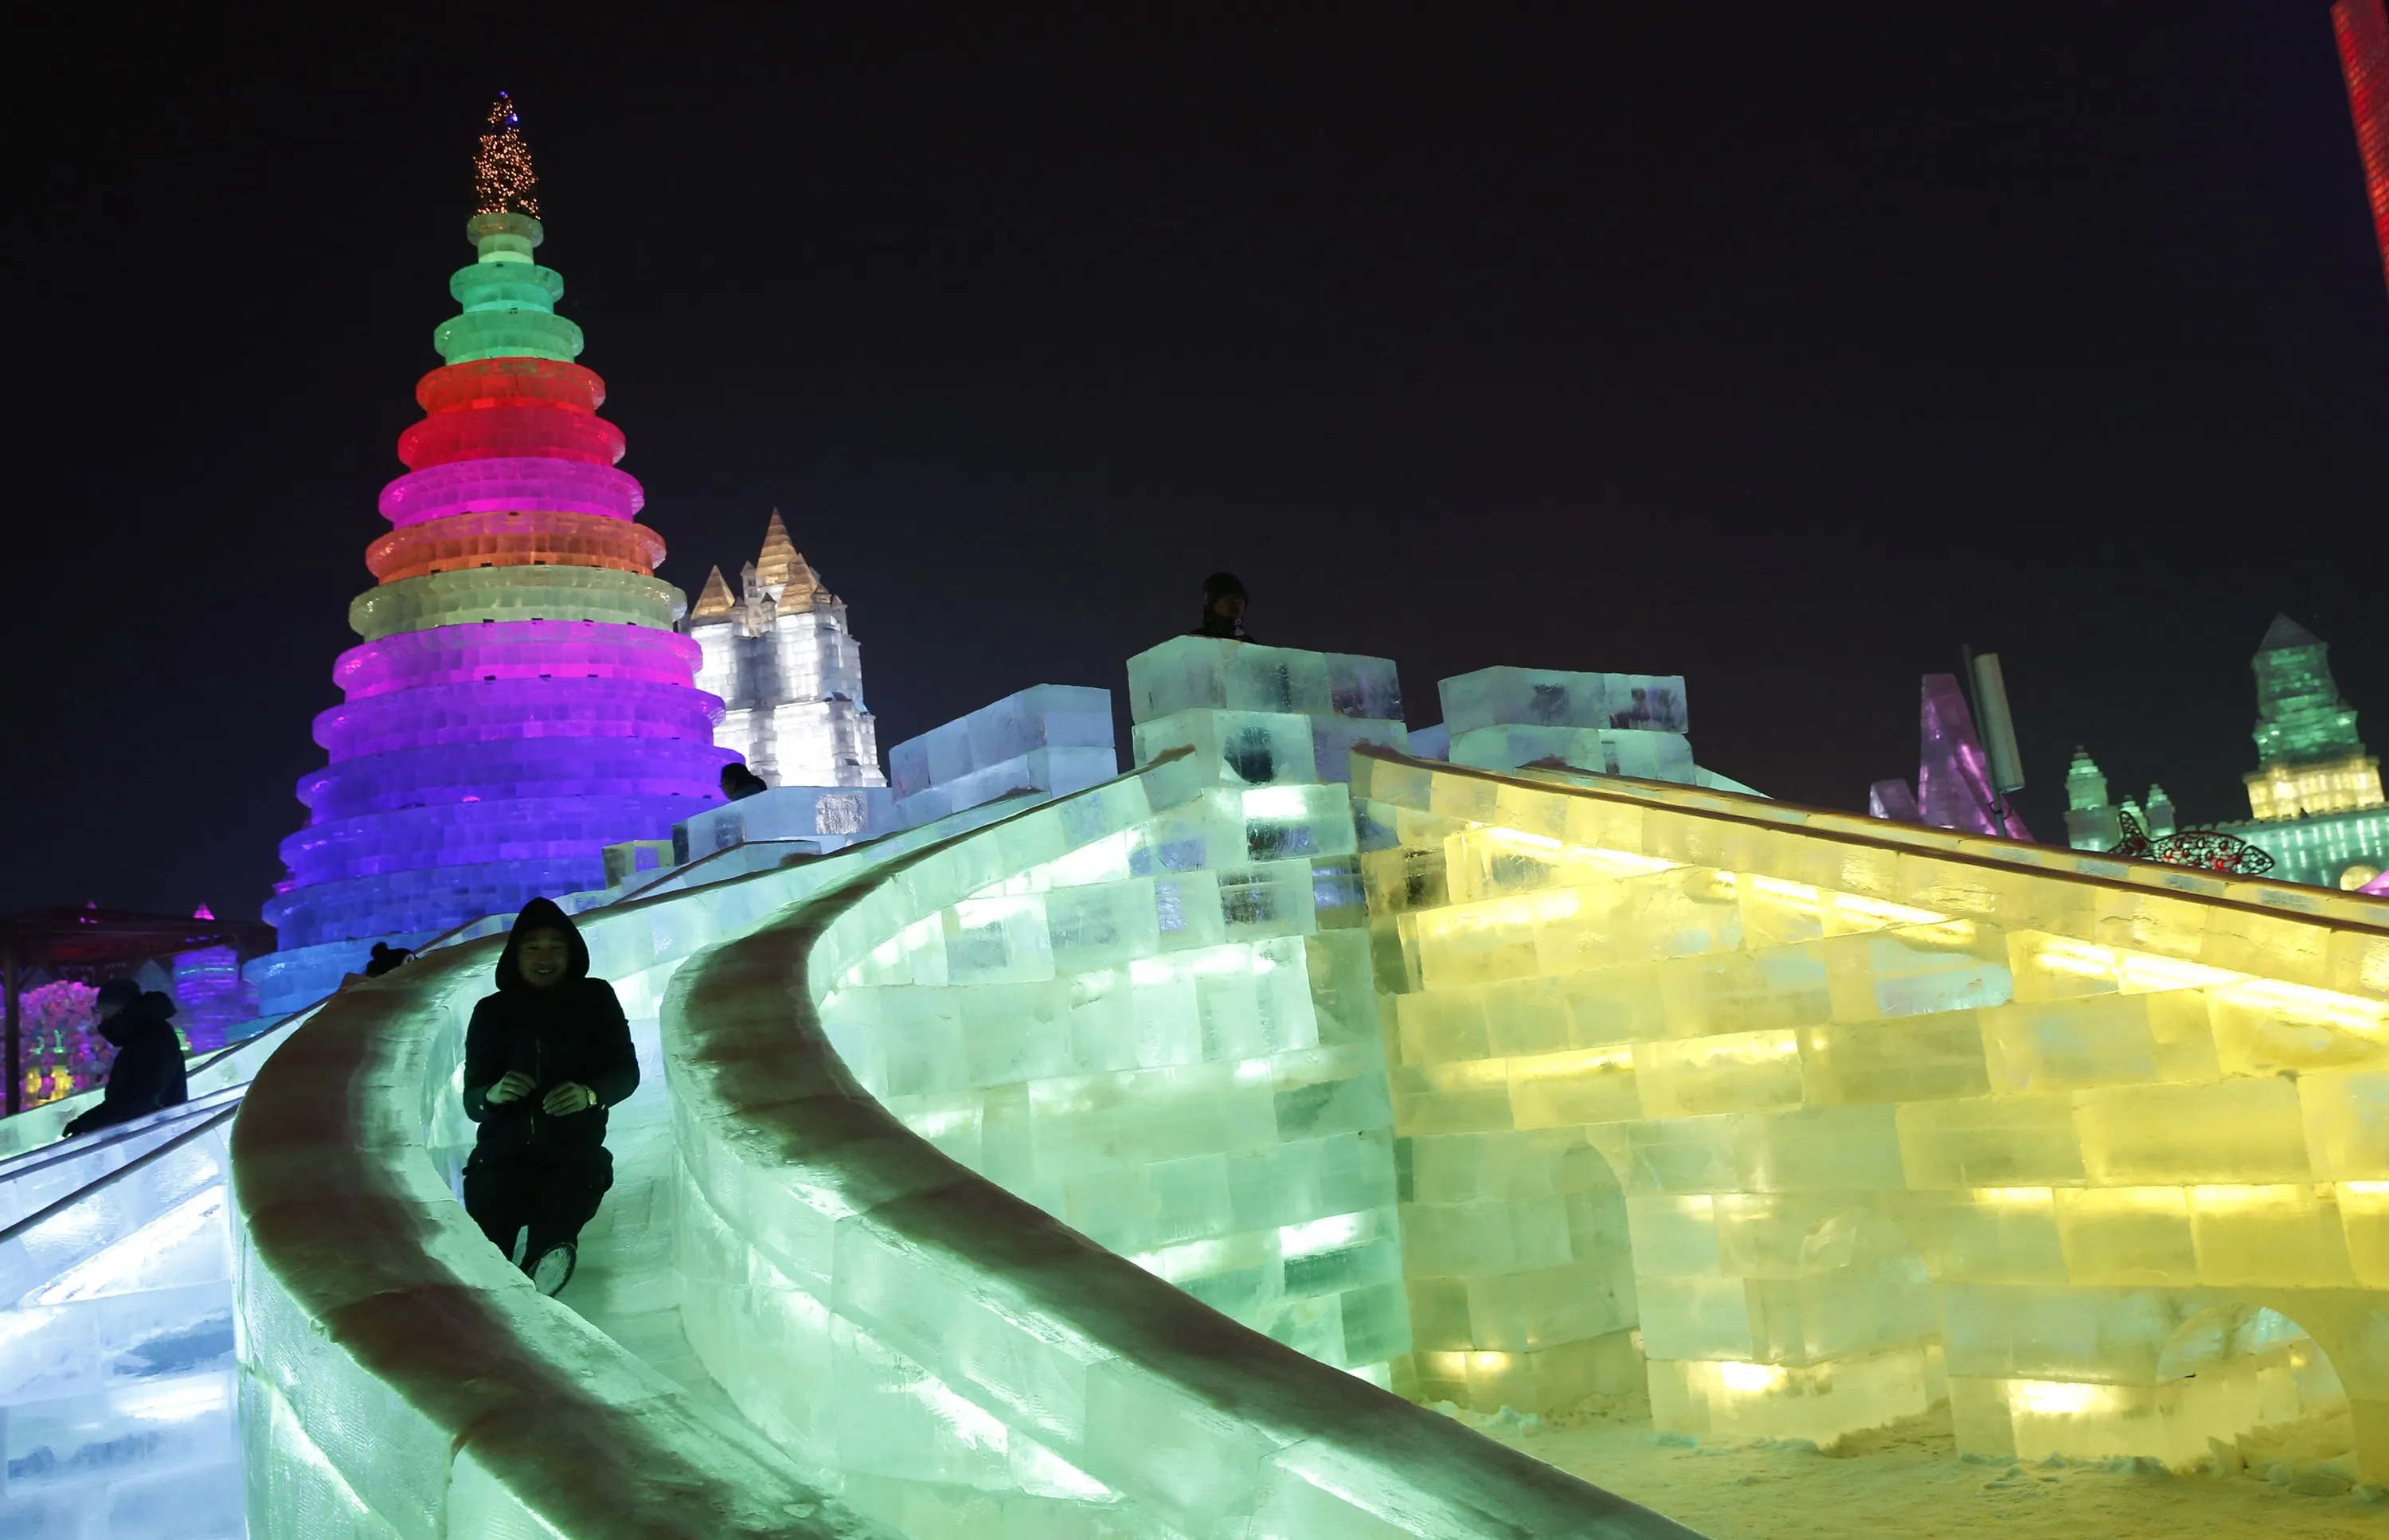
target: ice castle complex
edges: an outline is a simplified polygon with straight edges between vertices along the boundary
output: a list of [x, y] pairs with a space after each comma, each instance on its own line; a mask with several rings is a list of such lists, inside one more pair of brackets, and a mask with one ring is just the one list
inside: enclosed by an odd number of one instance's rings
[[277, 916], [301, 944], [402, 913], [446, 931], [396, 974], [326, 995], [194, 1068], [188, 1105], [59, 1146], [51, 1138], [87, 1095], [0, 1122], [0, 1532], [14, 1540], [788, 1537], [792, 1540], [1351, 1540], [1689, 1536], [1680, 1525], [1490, 1441], [1422, 1403], [1552, 1411], [1640, 1389], [1667, 1434], [1835, 1440], [1911, 1418], [1939, 1419], [1968, 1455], [2221, 1465], [2261, 1429], [2304, 1428], [2300, 1491], [2389, 1484], [2389, 906], [2377, 898], [1771, 802], [1695, 764], [1681, 679], [1497, 668], [1441, 682], [1441, 723], [1412, 731], [1391, 661], [1185, 636], [1128, 660], [1134, 769], [1117, 775], [1105, 692], [1039, 685], [897, 748], [864, 826], [800, 851], [745, 823], [580, 915], [592, 955], [630, 1014], [645, 1083], [610, 1114], [616, 1178], [564, 1296], [541, 1297], [457, 1203], [463, 1035], [520, 892], [594, 886], [579, 843], [684, 816], [723, 756], [628, 493], [596, 508], [618, 447], [566, 353], [525, 218], [475, 222], [514, 308], [434, 378], [517, 381], [436, 433], [511, 452], [422, 464], [370, 623]]

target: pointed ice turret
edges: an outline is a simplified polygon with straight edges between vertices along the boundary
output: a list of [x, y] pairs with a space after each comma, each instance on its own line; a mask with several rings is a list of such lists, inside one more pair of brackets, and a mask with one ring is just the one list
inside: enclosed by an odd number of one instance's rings
[[713, 566], [696, 602], [688, 614], [687, 622], [691, 627], [709, 623], [729, 623], [737, 605], [719, 565]]
[[699, 686], [722, 696], [729, 707], [715, 735], [716, 746], [734, 750], [772, 786], [874, 786], [887, 783], [878, 768], [875, 722], [863, 704], [858, 645], [847, 630], [846, 605], [829, 592], [798, 550], [778, 510], [772, 511], [759, 558], [743, 566], [741, 595], [733, 602], [727, 583], [722, 584], [722, 613], [710, 613], [714, 585], [709, 581], [688, 625], [704, 650]]
[[2113, 849], [2122, 839], [2117, 808], [2109, 801], [2107, 779], [2084, 748], [2077, 746], [2065, 779], [2068, 802], [2066, 823], [2069, 845], [2076, 849], [2103, 851]]
[[769, 517], [765, 540], [756, 566], [757, 578], [783, 612], [809, 610], [818, 602], [833, 599], [792, 541], [780, 512], [774, 508]]
[[2378, 759], [2368, 755], [2357, 729], [2357, 713], [2341, 698], [2328, 664], [2328, 645], [2286, 615], [2276, 615], [2253, 661], [2260, 716], [2252, 734], [2259, 752], [2259, 768], [2244, 776], [2255, 819], [2267, 821], [2383, 806]]

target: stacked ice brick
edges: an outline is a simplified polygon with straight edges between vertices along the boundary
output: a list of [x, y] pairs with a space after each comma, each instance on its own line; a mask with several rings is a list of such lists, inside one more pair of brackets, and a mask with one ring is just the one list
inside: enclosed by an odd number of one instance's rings
[[1101, 783], [1119, 773], [1108, 690], [1046, 684], [1017, 693], [894, 747], [888, 757], [898, 825], [911, 828], [1025, 789], [1058, 795]]
[[868, 1088], [932, 1142], [1080, 1230], [1257, 1330], [1384, 1382], [1407, 1348], [1381, 1050], [1353, 863], [1355, 835], [1348, 791], [1315, 775], [1320, 743], [1339, 753], [1353, 732], [1399, 733], [1391, 664], [1182, 638], [1131, 661], [1140, 762], [1191, 744], [1194, 752], [1143, 775], [1151, 815], [1078, 850], [1066, 850], [912, 925], [888, 953], [854, 958], [822, 1010], [829, 1037]]
[[1191, 746], [1228, 776], [1247, 784], [1345, 782], [1352, 746], [1362, 742], [1399, 751], [1408, 747], [1396, 667], [1389, 659], [1277, 648], [1203, 637], [1181, 637], [1136, 655], [1128, 663], [1135, 754], [1141, 765], [1171, 747]]
[[347, 701], [318, 718], [314, 732], [331, 763], [299, 784], [310, 823], [281, 846], [290, 875], [266, 908], [285, 952], [256, 971], [279, 1006], [307, 998], [354, 965], [364, 937], [414, 941], [487, 913], [514, 910], [530, 897], [602, 887], [602, 846], [622, 840], [668, 838], [672, 823], [717, 799], [718, 769], [730, 756], [710, 744], [721, 702], [691, 686], [699, 646], [671, 630], [684, 601], [652, 572], [664, 552], [656, 533], [632, 522], [644, 503], [639, 483], [614, 465], [625, 450], [621, 431], [595, 414], [606, 392], [597, 375], [572, 362], [583, 345], [579, 326], [553, 312], [563, 281], [531, 258], [543, 235], [538, 220], [513, 212], [475, 215], [466, 233], [479, 256], [449, 286], [463, 309], [433, 336], [444, 363], [417, 385], [426, 418], [402, 434], [398, 452], [411, 469], [383, 490], [379, 508], [394, 528], [366, 557], [380, 585], [351, 605], [351, 623], [365, 640], [335, 665]]
[[1687, 783], [1695, 779], [1688, 732], [1686, 694], [1682, 677], [1559, 671], [1498, 666], [1439, 681], [1451, 763], [1497, 770], [1548, 763], [1591, 772]]
[[[1618, 1324], [1550, 1284], [1584, 1239], [1616, 1245], [1574, 1194], [1622, 1188], [1654, 1413], [1664, 1428], [1827, 1439], [1951, 1402], [1961, 1448], [1991, 1456], [2148, 1456], [2185, 1465], [2270, 1424], [2300, 1420], [2352, 1470], [2389, 1475], [2389, 1357], [2378, 1345], [2389, 1307], [2388, 933], [2375, 906], [2088, 858], [1833, 815], [1773, 813], [1754, 803], [1721, 821], [1698, 794], [1619, 794], [1374, 762], [1359, 794], [1397, 842], [1362, 859], [1397, 1027], [1392, 1085], [1418, 1204], [1404, 1213], [1424, 1377], [1484, 1404], [1562, 1401], [1578, 1387], [1540, 1373], [1552, 1348]], [[1471, 1227], [1457, 1284], [1418, 1276], [1436, 1227]]]

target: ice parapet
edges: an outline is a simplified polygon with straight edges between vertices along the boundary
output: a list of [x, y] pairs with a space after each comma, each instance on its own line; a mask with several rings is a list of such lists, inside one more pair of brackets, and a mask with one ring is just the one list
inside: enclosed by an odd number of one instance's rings
[[1495, 667], [1439, 682], [1450, 744], [1442, 757], [1453, 763], [1497, 770], [1534, 766], [1694, 784], [1700, 776], [1684, 733], [1688, 717], [1681, 677], [1565, 672]]
[[1289, 713], [1315, 717], [1336, 716], [1378, 721], [1400, 719], [1402, 712], [1397, 670], [1391, 660], [1351, 655], [1313, 653], [1207, 637], [1179, 637], [1136, 655], [1128, 662], [1131, 718], [1140, 723], [1192, 709]]
[[1630, 730], [1687, 733], [1689, 729], [1684, 681], [1680, 676], [1570, 672], [1497, 666], [1443, 681], [1438, 685], [1446, 725], [1456, 744], [1461, 735], [1475, 730], [1505, 726]]
[[889, 755], [889, 775], [899, 823], [914, 826], [1026, 789], [1058, 795], [1101, 783], [1119, 773], [1108, 690], [1046, 684], [1017, 693], [892, 748]]

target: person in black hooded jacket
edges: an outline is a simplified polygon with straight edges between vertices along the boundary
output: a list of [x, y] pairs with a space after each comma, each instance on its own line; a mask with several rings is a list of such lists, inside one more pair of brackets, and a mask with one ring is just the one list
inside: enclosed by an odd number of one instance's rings
[[511, 1259], [518, 1234], [529, 1231], [520, 1264], [544, 1293], [555, 1294], [568, 1281], [577, 1262], [577, 1238], [612, 1184], [612, 1161], [604, 1144], [608, 1109], [632, 1094], [641, 1079], [624, 1013], [608, 982], [591, 977], [587, 945], [561, 908], [543, 897], [527, 904], [516, 921], [495, 971], [498, 991], [478, 1002], [467, 1029], [463, 1093], [466, 1113], [480, 1126], [477, 1144], [464, 1172], [465, 1206], [488, 1237]]
[[111, 979], [100, 987], [96, 1002], [98, 1034], [117, 1050], [108, 1074], [103, 1100], [64, 1126], [60, 1137], [70, 1137], [121, 1123], [186, 1101], [187, 1090], [184, 1049], [169, 1020], [176, 1010], [174, 1001], [161, 991], [143, 991], [132, 979]]

